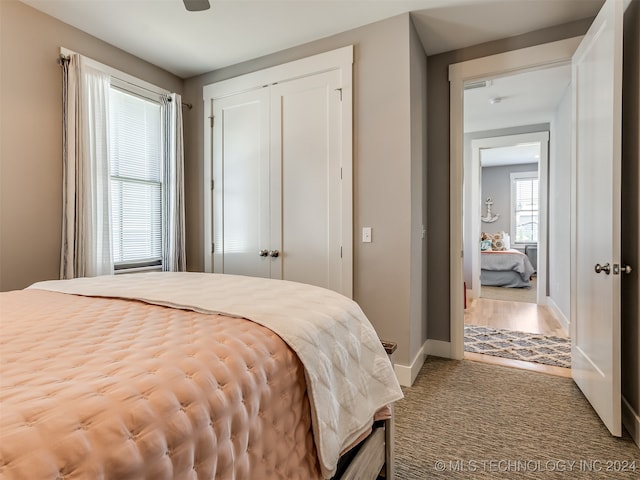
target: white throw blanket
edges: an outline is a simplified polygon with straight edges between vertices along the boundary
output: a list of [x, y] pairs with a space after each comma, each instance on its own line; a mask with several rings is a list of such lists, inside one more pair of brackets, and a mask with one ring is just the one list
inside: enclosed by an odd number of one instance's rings
[[253, 321], [274, 331], [294, 350], [304, 365], [311, 406], [313, 431], [323, 476], [329, 478], [334, 475], [340, 453], [370, 428], [373, 416], [380, 408], [404, 397], [385, 351], [371, 324], [355, 302], [333, 291], [295, 282], [221, 274], [152, 272], [146, 273], [40, 282], [28, 287], [77, 295], [133, 299], [153, 304], [211, 314], [221, 314], [244, 318]]

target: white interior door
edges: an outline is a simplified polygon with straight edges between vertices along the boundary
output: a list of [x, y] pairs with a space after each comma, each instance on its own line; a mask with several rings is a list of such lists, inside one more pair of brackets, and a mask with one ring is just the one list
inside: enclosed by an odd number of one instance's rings
[[617, 267], [620, 263], [620, 202], [622, 31], [623, 6], [621, 0], [607, 0], [573, 57], [573, 83], [575, 144], [573, 164], [574, 170], [574, 205], [572, 286], [573, 306], [571, 310], [572, 376], [613, 436], [621, 436], [620, 345], [620, 276]]
[[213, 187], [213, 212], [214, 272], [265, 277], [270, 277], [270, 258], [267, 253], [270, 248], [270, 212], [269, 183], [270, 179], [269, 156], [269, 88], [263, 88], [215, 100], [213, 104], [214, 125], [213, 132], [213, 177], [216, 183]]
[[343, 204], [341, 183], [342, 147], [340, 71], [335, 70], [277, 84], [272, 87], [271, 120], [272, 129], [271, 154], [272, 163], [271, 178], [271, 207], [272, 233], [271, 246], [281, 252], [271, 265], [273, 277], [316, 285], [343, 293], [341, 256]]

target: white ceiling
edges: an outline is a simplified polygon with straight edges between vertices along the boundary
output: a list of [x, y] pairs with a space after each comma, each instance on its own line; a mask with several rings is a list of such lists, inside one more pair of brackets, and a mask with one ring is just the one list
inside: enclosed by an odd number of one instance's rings
[[571, 78], [571, 68], [568, 64], [535, 71], [517, 74], [490, 80], [490, 85], [484, 88], [477, 88], [465, 90], [464, 97], [464, 132], [473, 132], [517, 126], [547, 123], [551, 121], [563, 96], [567, 93]]
[[211, 0], [212, 9], [201, 12], [186, 12], [181, 0], [20, 0], [25, 3], [183, 78], [190, 77], [315, 40], [407, 12], [413, 12], [414, 23], [426, 51], [430, 55], [516, 35], [543, 28], [593, 16], [602, 4], [602, 0]]
[[[469, 89], [464, 92], [464, 127], [466, 133], [519, 126], [532, 125], [551, 122], [563, 97], [568, 93], [571, 77], [571, 68], [568, 64], [545, 69], [517, 74], [489, 80], [487, 87]], [[485, 149], [481, 150], [481, 166], [488, 167], [539, 162], [539, 145], [527, 143], [506, 147]], [[490, 102], [499, 98], [498, 102]]]
[[504, 147], [498, 147], [482, 149], [480, 152], [480, 162], [482, 167], [490, 167], [508, 165], [521, 164], [538, 163], [540, 158], [540, 147], [539, 143], [525, 143]]

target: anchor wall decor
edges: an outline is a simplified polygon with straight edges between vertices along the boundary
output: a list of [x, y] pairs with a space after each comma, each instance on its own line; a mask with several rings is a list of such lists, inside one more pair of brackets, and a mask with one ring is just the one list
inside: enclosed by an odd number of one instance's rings
[[487, 212], [485, 216], [480, 218], [482, 221], [486, 223], [492, 223], [499, 219], [500, 214], [493, 214], [492, 211], [492, 206], [494, 202], [492, 201], [491, 197], [488, 197], [485, 203], [487, 207]]

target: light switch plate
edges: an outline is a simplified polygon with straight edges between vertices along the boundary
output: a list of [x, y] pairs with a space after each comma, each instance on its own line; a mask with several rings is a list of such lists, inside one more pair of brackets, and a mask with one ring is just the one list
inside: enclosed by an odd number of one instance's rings
[[371, 243], [372, 241], [372, 228], [370, 227], [363, 227], [362, 232], [362, 242], [365, 243]]

